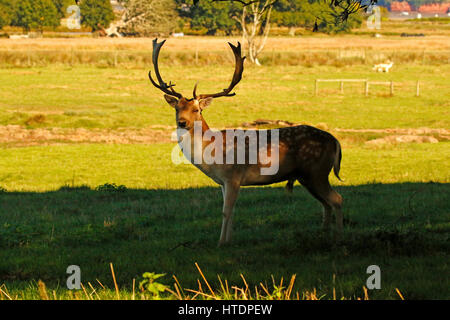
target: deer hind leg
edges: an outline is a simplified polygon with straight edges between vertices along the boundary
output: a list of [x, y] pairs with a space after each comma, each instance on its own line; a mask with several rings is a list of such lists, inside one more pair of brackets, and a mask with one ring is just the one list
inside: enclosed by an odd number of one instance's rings
[[240, 187], [239, 185], [235, 185], [231, 183], [227, 183], [222, 186], [223, 200], [224, 200], [223, 209], [223, 217], [222, 224], [221, 233], [219, 241], [219, 246], [220, 246], [231, 241], [232, 226], [232, 222], [234, 207], [235, 203], [237, 199]]
[[328, 180], [321, 187], [320, 192], [321, 196], [328, 205], [334, 211], [335, 217], [336, 228], [338, 239], [342, 235], [343, 229], [343, 215], [341, 210], [342, 206], [342, 196], [330, 187]]
[[343, 217], [341, 209], [342, 205], [342, 196], [330, 187], [327, 176], [326, 178], [318, 179], [299, 180], [300, 183], [322, 204], [323, 208], [323, 229], [329, 229], [332, 210], [335, 214], [337, 234], [342, 234], [343, 228]]

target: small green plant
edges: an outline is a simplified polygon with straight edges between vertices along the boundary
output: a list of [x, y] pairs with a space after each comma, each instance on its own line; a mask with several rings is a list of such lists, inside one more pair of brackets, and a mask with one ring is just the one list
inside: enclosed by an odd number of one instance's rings
[[285, 289], [282, 285], [278, 286], [274, 284], [274, 286], [273, 284], [274, 289], [271, 295], [270, 294], [270, 298], [275, 299], [282, 299], [283, 297], [283, 290]]
[[0, 186], [0, 195], [1, 193], [5, 193], [8, 191], [6, 189]]
[[157, 279], [162, 277], [166, 275], [167, 274], [157, 274], [153, 272], [147, 272], [142, 275], [144, 279], [140, 282], [139, 287], [142, 292], [147, 292], [151, 294], [152, 299], [156, 299], [157, 300], [161, 299], [161, 298], [160, 294], [168, 289], [168, 287], [160, 283], [155, 281]]

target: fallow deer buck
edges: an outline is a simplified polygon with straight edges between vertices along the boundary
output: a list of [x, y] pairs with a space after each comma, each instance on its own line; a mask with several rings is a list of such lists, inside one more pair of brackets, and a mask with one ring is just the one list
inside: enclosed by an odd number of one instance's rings
[[[332, 212], [334, 208], [338, 237], [341, 233], [343, 226], [343, 217], [341, 211], [342, 199], [341, 195], [332, 189], [329, 183], [328, 176], [332, 169], [339, 179], [339, 174], [341, 158], [341, 147], [337, 139], [327, 132], [310, 126], [304, 125], [268, 130], [246, 130], [246, 135], [249, 139], [253, 135], [257, 140], [257, 160], [249, 163], [249, 144], [244, 136], [245, 143], [238, 149], [239, 145], [234, 140], [229, 144], [225, 144], [229, 130], [213, 131], [209, 140], [203, 138], [210, 129], [202, 115], [202, 111], [209, 106], [214, 98], [235, 96], [231, 92], [242, 78], [244, 58], [241, 54], [241, 48], [240, 43], [236, 46], [229, 43], [235, 58], [235, 69], [230, 85], [222, 91], [214, 94], [197, 94], [195, 85], [193, 92], [193, 98], [189, 99], [174, 90], [174, 84], [164, 82], [160, 74], [158, 66], [158, 55], [165, 41], [158, 43], [156, 38], [153, 42], [153, 54], [152, 59], [157, 82], [152, 77], [149, 71], [149, 79], [154, 86], [165, 93], [164, 97], [170, 106], [175, 109], [178, 136], [179, 142], [186, 137], [190, 138], [190, 147], [194, 151], [196, 142], [201, 148], [200, 161], [194, 161], [195, 154], [182, 148], [186, 158], [204, 173], [221, 186], [223, 195], [223, 218], [219, 245], [229, 242], [231, 238], [233, 210], [241, 186], [260, 185], [265, 185], [284, 181], [288, 181], [286, 187], [291, 193], [295, 180], [299, 181], [323, 206], [323, 229], [329, 229]], [[233, 162], [217, 161], [213, 163], [204, 158], [204, 153], [211, 145], [217, 142], [224, 147], [219, 149], [220, 154], [213, 155], [225, 158], [231, 150]], [[262, 170], [272, 166], [279, 169], [269, 174], [262, 174]], [[245, 151], [245, 161], [236, 163], [236, 153], [238, 158]], [[201, 134], [197, 135], [195, 129], [200, 130]], [[184, 129], [184, 134], [180, 133], [180, 129]], [[267, 144], [263, 145], [263, 137]]]

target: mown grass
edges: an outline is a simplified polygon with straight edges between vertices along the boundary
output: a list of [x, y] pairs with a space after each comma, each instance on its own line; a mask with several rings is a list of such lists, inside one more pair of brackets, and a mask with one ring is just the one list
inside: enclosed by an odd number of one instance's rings
[[[415, 128], [420, 127], [449, 128], [448, 117], [450, 89], [441, 79], [450, 73], [449, 64], [440, 66], [396, 65], [390, 74], [373, 73], [370, 66], [345, 67], [341, 68], [322, 66], [307, 68], [300, 66], [267, 66], [260, 68], [248, 65], [242, 81], [236, 89], [237, 95], [232, 98], [217, 99], [204, 114], [211, 127], [237, 126], [260, 118], [279, 119], [311, 124], [326, 123], [329, 128]], [[129, 127], [146, 127], [152, 125], [174, 125], [174, 111], [166, 104], [161, 93], [150, 84], [146, 75], [150, 67], [138, 70], [116, 69], [101, 69], [93, 67], [75, 67], [52, 66], [47, 68], [15, 69], [0, 69], [0, 84], [2, 91], [0, 98], [0, 125], [15, 124], [31, 128], [40, 127], [110, 128]], [[216, 92], [229, 82], [233, 69], [231, 63], [227, 66], [183, 67], [180, 75], [180, 67], [170, 66], [162, 67], [164, 78], [176, 82], [178, 90], [190, 97], [194, 82], [199, 81], [199, 92]], [[389, 88], [385, 86], [372, 86], [370, 96], [365, 98], [363, 84], [345, 84], [344, 94], [339, 93], [339, 84], [320, 84], [319, 95], [314, 97], [314, 81], [318, 78], [352, 78], [382, 81], [393, 80], [395, 89], [393, 98], [389, 96]], [[420, 97], [415, 97], [417, 80], [421, 81]], [[37, 115], [41, 115], [38, 121], [32, 121]], [[215, 81], [209, 81], [214, 76]]]
[[[214, 182], [191, 165], [186, 164], [174, 165], [171, 160], [171, 154], [174, 149], [179, 150], [177, 144], [135, 145], [104, 145], [100, 144], [15, 148], [3, 149], [0, 159], [0, 186], [9, 191], [31, 191], [42, 192], [58, 189], [62, 186], [77, 186], [84, 185], [91, 188], [108, 183], [113, 183], [139, 189], [178, 189], [216, 186]], [[447, 160], [450, 149], [450, 142], [441, 142], [437, 144], [417, 144], [395, 145], [380, 147], [351, 147], [344, 150], [340, 176], [345, 180], [345, 185], [358, 185], [372, 183], [434, 182], [450, 183], [450, 165]], [[337, 179], [330, 175], [332, 182], [338, 184]]]

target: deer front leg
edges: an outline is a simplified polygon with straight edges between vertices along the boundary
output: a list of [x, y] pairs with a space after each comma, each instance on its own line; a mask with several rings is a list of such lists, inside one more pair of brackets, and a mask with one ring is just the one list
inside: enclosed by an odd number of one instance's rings
[[234, 206], [239, 192], [240, 187], [239, 184], [226, 183], [222, 186], [223, 200], [224, 200], [223, 207], [223, 217], [221, 233], [219, 241], [219, 246], [224, 244], [230, 242], [231, 238], [232, 228], [232, 222]]
[[323, 216], [322, 227], [324, 231], [329, 231], [330, 227], [330, 225], [332, 209], [328, 204], [322, 204], [323, 208]]
[[343, 229], [343, 216], [342, 212], [340, 208], [338, 208], [336, 209], [335, 210], [336, 227], [337, 231], [337, 240], [341, 240], [342, 239]]

